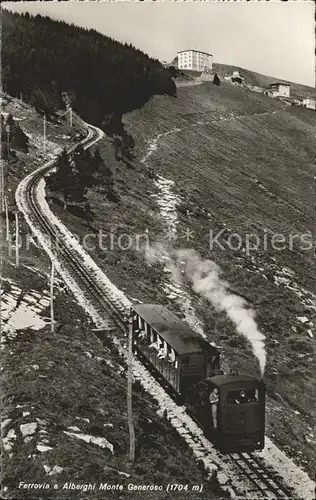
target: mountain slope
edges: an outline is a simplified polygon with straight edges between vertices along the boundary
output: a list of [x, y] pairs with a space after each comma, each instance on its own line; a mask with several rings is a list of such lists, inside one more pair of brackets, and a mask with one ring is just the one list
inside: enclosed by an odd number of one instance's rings
[[[145, 176], [160, 176], [170, 182], [176, 203], [177, 219], [177, 237], [171, 241], [168, 232], [155, 236], [154, 215], [150, 227], [152, 240], [164, 241], [179, 248], [192, 248], [205, 258], [209, 258], [222, 268], [222, 277], [236, 294], [244, 298], [255, 311], [260, 330], [266, 335], [267, 365], [265, 376], [269, 398], [267, 421], [268, 434], [308, 468], [313, 451], [309, 433], [315, 422], [315, 399], [312, 388], [313, 374], [313, 339], [316, 334], [316, 287], [311, 246], [303, 245], [302, 236], [310, 243], [314, 224], [314, 111], [294, 106], [286, 106], [280, 101], [224, 83], [219, 87], [208, 83], [199, 86], [178, 89], [177, 98], [155, 97], [141, 109], [124, 116], [125, 128], [133, 132], [135, 139], [135, 165], [140, 162], [139, 170]], [[204, 331], [210, 339], [222, 346], [224, 356], [230, 366], [251, 374], [257, 373], [256, 363], [248, 344], [237, 332], [225, 314], [214, 309], [207, 301], [196, 294], [187, 283], [196, 314], [202, 322]], [[170, 306], [178, 308], [182, 298], [174, 293], [168, 300]], [[142, 195], [142, 204], [149, 203], [150, 196]], [[163, 285], [153, 286], [158, 296]], [[219, 233], [219, 246], [211, 240]], [[156, 188], [152, 189], [158, 198], [163, 195]], [[132, 262], [125, 271], [130, 275]], [[148, 276], [154, 272], [147, 267]], [[137, 297], [146, 300], [140, 292]]]
[[12, 95], [19, 97], [21, 92], [25, 101], [49, 113], [64, 106], [63, 93], [67, 92], [74, 108], [86, 121], [106, 127], [110, 121], [113, 128], [119, 129], [121, 114], [142, 105], [154, 94], [175, 94], [175, 86], [169, 72], [162, 67], [159, 61], [151, 59], [147, 55], [128, 44], [122, 44], [93, 30], [88, 30], [52, 20], [47, 17], [13, 14], [3, 9], [2, 14], [2, 79], [5, 90]]
[[222, 77], [227, 76], [231, 76], [234, 71], [239, 71], [240, 75], [245, 78], [246, 82], [254, 86], [260, 86], [258, 87], [268, 88], [270, 84], [277, 82], [289, 83], [291, 86], [291, 96], [303, 98], [308, 97], [315, 98], [315, 89], [311, 87], [304, 85], [269, 76], [256, 72], [237, 66], [229, 65], [218, 63], [213, 63], [213, 71], [218, 73]]
[[[269, 398], [267, 413], [267, 432], [275, 441], [309, 471], [313, 449], [310, 433], [315, 421], [315, 397], [313, 391], [313, 337], [315, 333], [315, 279], [312, 269], [312, 252], [301, 247], [299, 237], [304, 234], [308, 236], [313, 227], [314, 112], [308, 109], [285, 105], [280, 101], [224, 83], [219, 88], [210, 83], [178, 89], [177, 98], [156, 96], [142, 108], [124, 116], [124, 127], [135, 139], [134, 157], [129, 166], [115, 159], [109, 140], [99, 145], [101, 153], [115, 165], [115, 183], [120, 199], [120, 204], [108, 203], [94, 191], [90, 191], [89, 197], [94, 215], [93, 229], [118, 238], [127, 234], [133, 245], [123, 249], [117, 244], [106, 249], [96, 248], [91, 254], [114, 283], [135, 299], [147, 302], [163, 303], [176, 312], [183, 313], [183, 295], [178, 295], [174, 286], [167, 288], [163, 262], [149, 266], [137, 246], [137, 238], [180, 248], [192, 248], [205, 258], [210, 258], [222, 268], [222, 280], [227, 280], [232, 291], [245, 299], [255, 311], [259, 329], [266, 335], [267, 365], [265, 376]], [[223, 312], [215, 310], [210, 303], [198, 296], [186, 282], [186, 291], [194, 308], [188, 317], [197, 316], [204, 332], [210, 340], [221, 346], [223, 356], [229, 366], [252, 375], [258, 374], [258, 367], [249, 345]], [[87, 229], [83, 220], [59, 209], [58, 214], [73, 232], [84, 235]], [[161, 217], [161, 211], [176, 213], [177, 223], [176, 237], [171, 236]], [[258, 249], [246, 250], [246, 237], [252, 234], [260, 238]], [[219, 232], [224, 249], [217, 246], [210, 248], [210, 230], [215, 235]], [[272, 235], [283, 234], [285, 245], [271, 245]], [[166, 193], [166, 185], [172, 193]]]

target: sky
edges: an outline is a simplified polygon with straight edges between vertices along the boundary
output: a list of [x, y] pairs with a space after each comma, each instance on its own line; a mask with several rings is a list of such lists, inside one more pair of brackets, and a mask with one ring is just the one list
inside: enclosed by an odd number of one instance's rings
[[311, 86], [315, 86], [315, 64], [314, 5], [312, 1], [298, 2], [199, 2], [173, 2], [164, 0], [164, 2], [21, 2], [5, 2], [1, 6], [16, 12], [47, 15], [54, 19], [59, 19], [76, 25], [94, 29], [117, 40], [130, 43], [147, 53], [152, 57], [169, 62], [173, 59], [178, 51], [190, 48], [212, 53], [214, 57], [214, 62], [239, 66], [277, 78], [300, 83]]

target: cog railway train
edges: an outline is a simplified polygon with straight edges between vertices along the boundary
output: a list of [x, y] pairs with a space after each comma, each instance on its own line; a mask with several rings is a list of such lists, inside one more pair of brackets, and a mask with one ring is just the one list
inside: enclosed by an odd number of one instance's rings
[[132, 330], [134, 351], [144, 364], [148, 366], [159, 381], [168, 387], [178, 400], [184, 403], [190, 416], [194, 418], [217, 449], [223, 453], [250, 452], [264, 449], [265, 407], [265, 385], [263, 381], [247, 375], [231, 374], [224, 374], [220, 367], [220, 352], [206, 341], [175, 315], [162, 305], [141, 303], [132, 306], [130, 323]]

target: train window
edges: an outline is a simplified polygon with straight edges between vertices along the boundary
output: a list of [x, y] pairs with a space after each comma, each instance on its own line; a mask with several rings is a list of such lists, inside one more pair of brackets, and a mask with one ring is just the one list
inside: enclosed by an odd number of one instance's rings
[[174, 349], [167, 345], [167, 350], [168, 360], [172, 363], [174, 363], [176, 358], [175, 352]]
[[190, 362], [190, 357], [188, 356], [184, 356], [182, 359], [182, 364], [189, 364]]
[[145, 324], [146, 339], [148, 340], [151, 340], [151, 327], [146, 323]]
[[162, 343], [159, 348], [158, 355], [158, 359], [165, 359], [167, 356], [167, 344], [163, 339]]
[[240, 389], [236, 390], [227, 392], [227, 403], [230, 404], [238, 404], [253, 403], [258, 402], [259, 397], [259, 393], [257, 389], [248, 389], [246, 390]]
[[163, 343], [164, 357], [167, 357], [168, 351], [168, 346], [165, 340], [164, 339]]
[[140, 330], [144, 330], [145, 328], [145, 323], [143, 319], [139, 316], [138, 317], [138, 325]]
[[150, 329], [150, 341], [152, 344], [155, 340], [155, 333], [151, 327]]
[[146, 334], [144, 330], [140, 330], [139, 332], [139, 336], [138, 337], [140, 341], [144, 341], [146, 338]]

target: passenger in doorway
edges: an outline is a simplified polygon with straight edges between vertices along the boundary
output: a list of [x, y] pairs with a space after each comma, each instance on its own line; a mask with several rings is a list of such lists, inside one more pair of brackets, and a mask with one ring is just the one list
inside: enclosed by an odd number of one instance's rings
[[209, 400], [209, 401], [211, 405], [212, 418], [213, 422], [213, 427], [215, 431], [217, 428], [217, 415], [219, 398], [218, 389], [216, 388], [210, 393]]

